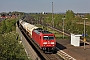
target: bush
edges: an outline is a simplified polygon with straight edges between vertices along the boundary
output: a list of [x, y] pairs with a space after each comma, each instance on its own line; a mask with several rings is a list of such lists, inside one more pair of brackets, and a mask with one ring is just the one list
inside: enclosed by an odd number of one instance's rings
[[6, 33], [2, 35], [0, 35], [0, 60], [28, 60], [28, 59], [25, 52], [23, 47], [21, 43], [20, 45], [18, 42], [18, 40], [16, 40], [16, 36], [18, 36], [15, 32], [12, 32], [8, 33], [6, 35]]

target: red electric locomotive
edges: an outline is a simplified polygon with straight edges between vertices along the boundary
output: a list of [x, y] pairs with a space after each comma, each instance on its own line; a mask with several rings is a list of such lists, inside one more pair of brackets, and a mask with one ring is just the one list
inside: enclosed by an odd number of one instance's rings
[[46, 52], [46, 51], [50, 52], [54, 51], [56, 46], [56, 42], [55, 35], [52, 33], [48, 31], [44, 30], [40, 28], [36, 28], [38, 29], [34, 29], [32, 32], [32, 38], [41, 49]]

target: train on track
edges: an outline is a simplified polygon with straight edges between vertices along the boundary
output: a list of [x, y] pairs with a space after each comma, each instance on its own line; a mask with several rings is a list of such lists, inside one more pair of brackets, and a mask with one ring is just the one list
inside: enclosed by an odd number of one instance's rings
[[41, 49], [45, 52], [54, 52], [56, 47], [56, 39], [54, 34], [46, 30], [43, 30], [43, 29], [31, 24], [24, 21], [20, 19], [19, 22], [20, 27], [22, 27], [28, 35], [28, 37], [29, 35], [31, 39], [32, 37], [32, 39], [39, 47]]

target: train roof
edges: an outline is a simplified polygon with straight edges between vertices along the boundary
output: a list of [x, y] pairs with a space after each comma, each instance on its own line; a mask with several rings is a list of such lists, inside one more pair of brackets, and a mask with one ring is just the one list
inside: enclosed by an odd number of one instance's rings
[[38, 34], [42, 33], [45, 34], [53, 34], [51, 32], [44, 30], [41, 28], [36, 28], [38, 29], [34, 29], [34, 33], [35, 32]]

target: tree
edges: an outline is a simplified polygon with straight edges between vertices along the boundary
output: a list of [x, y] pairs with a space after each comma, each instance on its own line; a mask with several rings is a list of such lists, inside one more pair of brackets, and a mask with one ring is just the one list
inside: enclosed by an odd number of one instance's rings
[[71, 10], [67, 10], [66, 13], [66, 17], [65, 15], [66, 21], [65, 19], [66, 25], [66, 29], [73, 30], [73, 25], [74, 27], [73, 23], [75, 16], [73, 11]]
[[90, 20], [90, 14], [88, 12], [86, 15], [85, 13], [85, 18], [88, 18], [89, 22]]
[[12, 33], [8, 33], [6, 34], [0, 35], [0, 60], [28, 60], [25, 52], [24, 53], [24, 49], [22, 45], [18, 43], [18, 39], [17, 41], [16, 38], [17, 34], [14, 32], [10, 32]]
[[2, 22], [2, 33], [5, 33], [7, 28], [5, 21], [4, 19]]
[[12, 31], [12, 27], [11, 20], [6, 20], [7, 31], [6, 29], [6, 31], [7, 33]]
[[15, 28], [16, 24], [16, 19], [14, 19], [10, 18], [12, 19], [7, 19], [2, 21], [1, 23], [0, 21], [0, 33], [4, 33], [2, 34], [0, 34], [0, 60], [28, 60], [28, 59], [25, 52], [23, 47], [22, 44], [20, 44], [17, 42], [21, 39], [17, 38], [19, 39], [15, 38], [20, 36], [17, 35], [19, 34], [16, 34], [15, 30], [16, 26]]
[[68, 10], [67, 9], [65, 18], [68, 20], [73, 20], [71, 19], [75, 18], [74, 12], [72, 10]]

